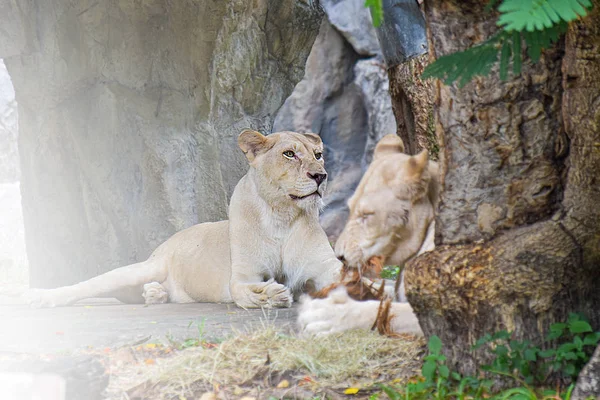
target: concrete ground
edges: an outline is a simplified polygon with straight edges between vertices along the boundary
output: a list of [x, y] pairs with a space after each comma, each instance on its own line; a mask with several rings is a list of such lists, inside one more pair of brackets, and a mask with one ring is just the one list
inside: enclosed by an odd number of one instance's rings
[[102, 300], [81, 302], [74, 306], [44, 309], [33, 309], [23, 304], [3, 304], [0, 299], [0, 353], [67, 353], [83, 349], [131, 346], [143, 343], [168, 343], [169, 339], [181, 342], [191, 338], [197, 338], [201, 335], [208, 340], [222, 339], [236, 330], [241, 331], [258, 328], [268, 324], [288, 330], [293, 328], [298, 308], [265, 310], [245, 310], [229, 304], [193, 303], [195, 304], [126, 305], [114, 300]]

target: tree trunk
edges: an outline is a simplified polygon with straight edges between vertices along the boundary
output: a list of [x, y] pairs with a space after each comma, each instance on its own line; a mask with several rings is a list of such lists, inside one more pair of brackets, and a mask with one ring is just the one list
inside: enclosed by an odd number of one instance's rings
[[397, 133], [403, 140], [407, 154], [415, 154], [427, 148], [432, 159], [437, 160], [439, 150], [436, 139], [432, 113], [433, 99], [433, 82], [429, 80], [422, 81], [420, 77], [424, 69], [428, 64], [428, 54], [415, 57], [388, 70], [388, 74], [390, 82], [390, 92], [392, 100], [392, 108], [398, 125]]
[[[436, 82], [434, 109], [436, 132], [440, 142], [441, 179], [444, 186], [436, 223], [436, 250], [420, 257], [407, 265], [405, 275], [407, 296], [427, 337], [434, 334], [442, 339], [448, 359], [461, 373], [473, 373], [481, 362], [487, 361], [484, 354], [470, 352], [471, 345], [484, 334], [506, 329], [540, 344], [551, 323], [566, 319], [569, 312], [583, 312], [596, 329], [600, 326], [600, 163], [600, 8], [597, 0], [593, 15], [571, 25], [565, 40], [543, 54], [538, 64], [525, 63], [521, 76], [501, 82], [496, 72], [485, 78], [477, 78], [461, 89]], [[487, 38], [497, 30], [495, 13], [483, 12], [488, 0], [431, 0], [425, 5], [432, 56], [439, 56], [464, 49]]]

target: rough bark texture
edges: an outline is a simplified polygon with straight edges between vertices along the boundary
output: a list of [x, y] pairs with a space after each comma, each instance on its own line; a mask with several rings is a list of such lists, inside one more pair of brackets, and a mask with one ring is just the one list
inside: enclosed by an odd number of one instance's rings
[[275, 115], [302, 76], [305, 63], [323, 16], [305, 2], [292, 0], [125, 1], [11, 0], [0, 2], [0, 57], [4, 57], [15, 87], [19, 109], [22, 188], [27, 245], [33, 286], [56, 286], [77, 282], [119, 266], [145, 259], [156, 246], [173, 233], [195, 223], [226, 218], [228, 197], [248, 166], [237, 146], [237, 134], [247, 127], [270, 133]]
[[572, 394], [571, 400], [585, 400], [591, 398], [596, 399], [600, 398], [600, 346], [595, 350], [594, 354], [588, 363], [581, 372], [578, 377], [576, 386]]
[[397, 123], [397, 134], [402, 138], [405, 145], [405, 149], [408, 154], [416, 154], [423, 149], [428, 149], [432, 159], [437, 160], [439, 150], [433, 122], [433, 80], [422, 81], [420, 77], [424, 69], [428, 64], [429, 55], [425, 54], [388, 69], [390, 84], [390, 93], [392, 97], [392, 104]]
[[[549, 325], [575, 311], [586, 313], [596, 328], [600, 326], [600, 293], [597, 288], [600, 277], [600, 210], [598, 177], [600, 173], [600, 89], [598, 10], [596, 6], [594, 16], [572, 25], [565, 41], [545, 53], [537, 65], [526, 64], [520, 77], [502, 83], [495, 72], [489, 77], [476, 79], [461, 89], [436, 83], [435, 105], [436, 131], [441, 140], [440, 157], [444, 190], [436, 223], [436, 250], [408, 263], [405, 273], [407, 296], [426, 335], [436, 334], [443, 340], [449, 360], [463, 373], [472, 373], [485, 356], [472, 353], [469, 347], [482, 335], [504, 329], [514, 331], [517, 337], [528, 338], [540, 343]], [[487, 1], [461, 1], [433, 0], [428, 2], [426, 11], [433, 54], [437, 56], [464, 49], [486, 38], [496, 30], [496, 16], [483, 11]]]

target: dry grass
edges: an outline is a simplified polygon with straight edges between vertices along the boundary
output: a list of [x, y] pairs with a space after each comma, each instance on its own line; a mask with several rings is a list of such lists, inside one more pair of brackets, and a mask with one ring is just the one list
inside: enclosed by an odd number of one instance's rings
[[422, 339], [409, 336], [390, 338], [372, 332], [356, 331], [322, 337], [311, 337], [305, 338], [281, 333], [270, 328], [248, 334], [239, 334], [215, 347], [209, 348], [200, 347], [188, 349], [148, 363], [125, 363], [119, 368], [112, 367], [109, 397], [115, 399], [186, 399], [199, 398], [202, 393], [213, 392], [220, 398], [237, 398], [247, 395], [257, 398], [287, 398], [340, 397], [345, 389], [351, 387], [361, 388], [358, 399], [373, 392], [375, 383], [402, 382], [418, 373], [423, 345]]

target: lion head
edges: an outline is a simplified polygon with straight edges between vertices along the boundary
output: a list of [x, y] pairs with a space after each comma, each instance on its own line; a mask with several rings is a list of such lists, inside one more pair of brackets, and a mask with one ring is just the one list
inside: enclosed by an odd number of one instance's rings
[[351, 266], [363, 266], [374, 256], [382, 256], [386, 264], [401, 264], [418, 252], [425, 239], [437, 205], [438, 190], [437, 173], [437, 164], [428, 160], [428, 155], [426, 150], [414, 156], [403, 154], [404, 148], [401, 138], [392, 134], [382, 138], [376, 147], [373, 160], [360, 182], [354, 194], [348, 201], [350, 211], [348, 221], [337, 242], [335, 248], [337, 257]]
[[327, 184], [327, 174], [324, 166], [323, 151], [323, 144], [319, 136], [311, 133], [279, 132], [265, 136], [253, 130], [244, 130], [239, 136], [238, 141], [239, 147], [245, 153], [251, 167], [249, 173], [262, 183], [258, 186], [262, 192], [261, 196], [269, 200], [269, 204], [278, 204], [282, 207], [289, 207], [291, 204], [294, 208], [316, 210], [323, 205], [322, 198]]

